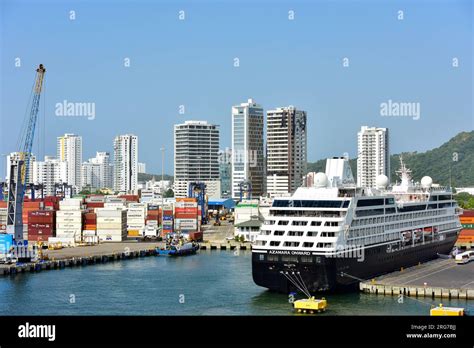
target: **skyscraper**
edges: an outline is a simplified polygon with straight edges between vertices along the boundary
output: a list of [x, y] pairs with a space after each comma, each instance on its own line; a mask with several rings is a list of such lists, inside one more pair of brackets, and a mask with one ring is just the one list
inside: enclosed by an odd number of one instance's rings
[[219, 152], [219, 167], [221, 187], [221, 198], [230, 198], [232, 193], [232, 164], [231, 160], [232, 156], [232, 150], [228, 148]]
[[185, 121], [185, 123], [174, 126], [174, 151], [175, 155], [174, 166], [174, 188], [176, 197], [186, 197], [188, 193], [188, 187], [190, 182], [202, 182], [206, 184], [207, 196], [218, 198], [221, 196], [221, 186], [219, 172], [219, 163], [218, 159], [219, 151], [219, 126], [211, 124], [205, 121]]
[[72, 134], [66, 134], [57, 138], [57, 159], [60, 161], [65, 161], [67, 164], [67, 184], [74, 186], [77, 191], [81, 191], [82, 181], [82, 137]]
[[358, 147], [357, 170], [357, 185], [361, 187], [376, 187], [376, 179], [378, 175], [386, 175], [390, 179], [390, 163], [389, 140], [389, 132], [388, 128], [381, 128], [362, 126], [360, 131], [358, 133]]
[[137, 190], [138, 178], [138, 137], [131, 134], [119, 135], [114, 140], [114, 190], [117, 191], [128, 192]]
[[264, 156], [264, 115], [263, 108], [250, 98], [247, 103], [243, 103], [232, 107], [232, 147], [233, 151], [232, 162], [232, 197], [235, 199], [239, 198], [240, 194], [239, 184], [245, 181], [250, 181], [252, 188], [252, 194], [255, 198], [261, 195], [265, 192], [265, 186], [264, 179], [265, 175]]
[[266, 135], [267, 139], [266, 143], [267, 147], [267, 193], [273, 196], [292, 193], [303, 184], [303, 177], [306, 171], [307, 155], [307, 132], [306, 128], [307, 116], [306, 112], [290, 106], [267, 111], [267, 130]]
[[45, 196], [55, 195], [55, 184], [67, 183], [68, 175], [68, 165], [66, 161], [61, 161], [53, 156], [45, 156], [44, 161], [35, 161], [33, 164], [33, 180], [34, 184], [43, 184], [43, 191]]
[[82, 164], [82, 187], [90, 189], [95, 190], [103, 188], [112, 188], [113, 184], [112, 175], [113, 177], [112, 168], [110, 162], [110, 154], [107, 152], [97, 152], [95, 158], [92, 158]]

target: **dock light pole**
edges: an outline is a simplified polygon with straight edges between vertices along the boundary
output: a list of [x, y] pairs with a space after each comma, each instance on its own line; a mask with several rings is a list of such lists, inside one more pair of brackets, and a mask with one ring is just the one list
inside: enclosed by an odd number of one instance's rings
[[163, 234], [163, 226], [164, 219], [163, 221], [164, 215], [164, 155], [165, 149], [164, 145], [160, 148], [162, 155], [162, 170], [161, 189], [161, 194], [162, 198], [161, 200], [162, 216], [161, 214], [162, 222], [162, 229], [161, 234]]

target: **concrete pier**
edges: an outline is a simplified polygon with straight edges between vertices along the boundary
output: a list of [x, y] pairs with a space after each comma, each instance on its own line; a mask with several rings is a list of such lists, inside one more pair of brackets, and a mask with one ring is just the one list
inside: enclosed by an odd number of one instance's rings
[[473, 278], [474, 270], [474, 262], [460, 265], [455, 263], [454, 259], [438, 259], [423, 264], [375, 278], [371, 280], [360, 283], [360, 290], [365, 293], [396, 296], [403, 295], [413, 297], [443, 298], [450, 299], [474, 299], [474, 282]]
[[[43, 250], [43, 254], [44, 260], [40, 262], [21, 264], [4, 264], [0, 265], [0, 276], [4, 276], [13, 275], [21, 273], [34, 273], [49, 270], [62, 269], [68, 267], [86, 266], [108, 262], [117, 261], [156, 255], [156, 247], [164, 247], [164, 242], [129, 242], [106, 243], [90, 246], [80, 246], [73, 248], [65, 248], [57, 250]], [[251, 250], [251, 244], [232, 241], [213, 241], [200, 243], [201, 250]]]

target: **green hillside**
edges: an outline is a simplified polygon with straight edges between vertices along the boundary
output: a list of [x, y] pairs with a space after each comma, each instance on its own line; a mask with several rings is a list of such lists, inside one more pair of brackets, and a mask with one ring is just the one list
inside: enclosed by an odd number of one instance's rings
[[[412, 169], [412, 174], [415, 181], [419, 181], [423, 176], [428, 175], [432, 177], [434, 182], [443, 185], [450, 185], [450, 170], [452, 174], [452, 187], [459, 187], [474, 186], [474, 131], [460, 133], [450, 140], [439, 147], [423, 153], [413, 152], [402, 153], [403, 158], [408, 168]], [[395, 154], [390, 157], [391, 163], [391, 169], [392, 181], [397, 179], [395, 172], [399, 167], [399, 154]], [[325, 171], [325, 160], [319, 160], [318, 162], [308, 163], [308, 172], [317, 171]], [[356, 159], [351, 159], [350, 164], [355, 177], [357, 173], [357, 168]]]

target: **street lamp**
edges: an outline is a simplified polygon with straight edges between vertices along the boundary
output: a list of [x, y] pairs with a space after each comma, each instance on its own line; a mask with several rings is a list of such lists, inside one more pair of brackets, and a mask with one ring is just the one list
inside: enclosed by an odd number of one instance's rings
[[164, 215], [164, 155], [165, 149], [164, 145], [160, 148], [162, 155], [162, 171], [161, 190], [161, 205], [162, 213], [161, 217], [162, 227], [162, 231], [161, 233], [163, 234], [163, 226], [164, 219], [163, 221]]

